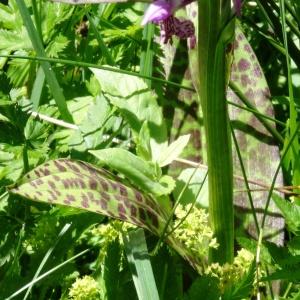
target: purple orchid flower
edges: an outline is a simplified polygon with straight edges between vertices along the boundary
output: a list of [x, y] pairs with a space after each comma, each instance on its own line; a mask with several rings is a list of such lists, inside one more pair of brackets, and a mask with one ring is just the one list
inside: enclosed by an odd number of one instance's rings
[[174, 12], [178, 9], [187, 5], [196, 0], [157, 0], [150, 4], [145, 14], [142, 23], [143, 26], [149, 22], [152, 22], [160, 25], [161, 31], [161, 38], [165, 44], [169, 42], [172, 43], [172, 36], [175, 35], [182, 39], [186, 39], [190, 38], [190, 44], [191, 48], [194, 48], [196, 42], [195, 33], [195, 29], [193, 23], [189, 20], [180, 20], [173, 16]]
[[172, 15], [173, 11], [172, 3], [165, 0], [157, 0], [149, 5], [149, 7], [146, 12], [144, 16], [143, 20], [141, 24], [144, 25], [148, 23], [149, 22], [157, 23], [164, 20], [170, 16]]
[[142, 26], [149, 22], [157, 23], [164, 20], [174, 14], [174, 12], [178, 9], [187, 5], [196, 0], [157, 0], [155, 1], [149, 5], [149, 7], [146, 12], [144, 18], [142, 22]]

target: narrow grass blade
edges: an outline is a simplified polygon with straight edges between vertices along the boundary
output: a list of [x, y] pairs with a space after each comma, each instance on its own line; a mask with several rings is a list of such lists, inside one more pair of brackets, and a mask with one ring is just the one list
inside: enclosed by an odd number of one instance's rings
[[43, 70], [42, 67], [39, 67], [33, 87], [31, 95], [31, 101], [33, 105], [33, 110], [37, 111], [37, 110], [39, 106], [43, 88], [45, 81], [45, 75]]
[[159, 296], [149, 256], [146, 243], [144, 232], [142, 229], [139, 229], [134, 231], [130, 231], [127, 236], [123, 235], [127, 257], [131, 271], [134, 283], [138, 296], [140, 300], [148, 299], [155, 300], [159, 300]]
[[[280, 0], [280, 10], [282, 29], [285, 51], [286, 49], [286, 57], [287, 75], [288, 85], [289, 101], [290, 105], [289, 106], [289, 110], [290, 116], [288, 124], [289, 128], [285, 142], [287, 143], [290, 136], [295, 132], [297, 125], [297, 120], [298, 114], [295, 107], [294, 95], [292, 78], [291, 69], [291, 59], [289, 53], [289, 48], [287, 35], [286, 28], [287, 28], [286, 24], [285, 5], [283, 0]], [[288, 161], [292, 163], [293, 169], [293, 185], [296, 186], [300, 185], [300, 165], [299, 144], [299, 140], [300, 139], [296, 138], [291, 145], [291, 147], [288, 153]]]
[[65, 59], [56, 58], [52, 58], [39, 56], [32, 57], [34, 56], [15, 55], [11, 55], [1, 54], [0, 57], [14, 58], [25, 59], [44, 62], [42, 61], [45, 61], [51, 63], [56, 63], [69, 65], [83, 67], [88, 67], [98, 69], [105, 70], [117, 73], [125, 74], [155, 81], [160, 83], [177, 87], [187, 90], [191, 91], [195, 91], [194, 89], [190, 87], [184, 86], [175, 82], [170, 81], [160, 78], [156, 77], [152, 77], [144, 75], [138, 73], [111, 67], [107, 66], [99, 66], [99, 65], [87, 62], [83, 62]]
[[[57, 104], [62, 117], [65, 121], [73, 123], [73, 119], [71, 115], [68, 110], [64, 95], [60, 87], [55, 74], [51, 67], [50, 63], [46, 61], [42, 62], [41, 61], [41, 65], [45, 74], [46, 79], [49, 85], [51, 91]], [[16, 0], [17, 4], [25, 26], [28, 32], [29, 37], [32, 43], [33, 47], [39, 57], [40, 56], [46, 58], [46, 54], [41, 40], [39, 35], [32, 21], [28, 10], [25, 4], [24, 0]]]
[[[141, 54], [140, 63], [140, 74], [148, 76], [152, 76], [153, 64], [153, 58], [154, 54], [153, 47], [153, 40], [154, 32], [155, 28], [153, 23], [148, 23], [145, 27], [143, 31], [143, 42], [146, 44], [142, 45], [145, 47]], [[149, 79], [150, 80], [146, 80], [147, 85], [151, 88], [151, 80]]]
[[20, 294], [28, 288], [34, 284], [45, 278], [51, 274], [52, 273], [61, 268], [65, 265], [79, 257], [85, 254], [91, 250], [87, 249], [86, 249], [74, 256], [60, 264], [46, 272], [41, 275], [37, 278], [33, 280], [24, 286], [13, 294], [4, 300], [10, 300], [14, 298]]
[[95, 22], [94, 17], [93, 19], [87, 11], [86, 15], [89, 21], [91, 28], [95, 35], [97, 40], [103, 56], [105, 57], [108, 64], [113, 66], [117, 64], [115, 62], [114, 60], [106, 46], [99, 31], [98, 30], [95, 24]]

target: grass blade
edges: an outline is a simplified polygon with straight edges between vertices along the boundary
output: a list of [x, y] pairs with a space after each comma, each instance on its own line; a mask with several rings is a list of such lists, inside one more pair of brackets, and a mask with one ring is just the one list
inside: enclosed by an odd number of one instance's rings
[[[46, 61], [42, 61], [44, 62], [40, 62], [44, 72], [45, 76], [58, 107], [63, 119], [68, 122], [73, 123], [73, 119], [71, 115], [68, 110], [64, 95], [60, 87], [55, 74], [51, 67], [50, 63]], [[34, 49], [36, 51], [37, 55], [45, 58], [46, 54], [41, 40], [37, 31], [32, 21], [28, 10], [25, 4], [24, 0], [16, 0], [17, 4], [25, 26]]]
[[136, 288], [137, 293], [140, 300], [148, 299], [155, 300], [159, 300], [159, 296], [149, 256], [146, 243], [144, 232], [142, 229], [139, 229], [134, 231], [130, 231], [127, 236], [123, 235], [127, 257], [133, 278], [134, 284]]
[[28, 288], [23, 300], [26, 300], [28, 297], [34, 284], [34, 280], [36, 280], [49, 258], [55, 248], [57, 244], [68, 229], [70, 228], [71, 224], [66, 224], [62, 229], [58, 236], [56, 241], [54, 244], [47, 252], [39, 266], [33, 278], [33, 282]]
[[[143, 31], [143, 42], [145, 42], [145, 48], [143, 52], [141, 53], [140, 64], [140, 74], [148, 76], [152, 76], [153, 66], [153, 59], [154, 53], [153, 48], [153, 44], [154, 28], [155, 30], [154, 24], [150, 23], [148, 23], [145, 27]], [[146, 80], [147, 85], [151, 88], [151, 80], [149, 79], [150, 80]]]
[[14, 298], [28, 288], [34, 284], [38, 282], [48, 276], [52, 273], [59, 269], [70, 262], [81, 256], [90, 251], [90, 249], [86, 249], [76, 255], [68, 259], [62, 263], [53, 268], [46, 272], [41, 275], [24, 286], [6, 299], [7, 300], [13, 299]]
[[43, 71], [42, 67], [39, 67], [36, 78], [34, 82], [34, 83], [31, 95], [31, 101], [33, 105], [33, 110], [37, 111], [37, 109], [38, 109], [41, 97], [43, 88], [45, 81], [45, 75]]
[[[288, 124], [289, 128], [285, 142], [285, 145], [288, 141], [290, 135], [291, 137], [296, 130], [297, 124], [297, 119], [298, 115], [296, 110], [295, 105], [292, 81], [291, 70], [291, 59], [289, 55], [289, 49], [287, 36], [286, 29], [286, 24], [285, 5], [283, 0], [280, 0], [280, 10], [282, 29], [284, 44], [286, 52], [286, 56], [287, 76], [288, 83], [289, 103], [290, 101], [289, 110], [290, 116]], [[296, 137], [293, 142], [289, 151], [288, 158], [291, 162], [293, 167], [293, 185], [300, 185], [300, 164], [299, 145], [299, 141]]]

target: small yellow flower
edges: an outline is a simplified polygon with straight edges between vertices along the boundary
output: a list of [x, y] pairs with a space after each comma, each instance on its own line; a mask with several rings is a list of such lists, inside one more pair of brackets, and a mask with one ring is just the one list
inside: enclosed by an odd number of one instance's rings
[[123, 245], [122, 232], [125, 232], [129, 230], [129, 229], [136, 228], [135, 226], [131, 224], [126, 222], [122, 222], [118, 220], [113, 220], [106, 224], [101, 224], [91, 230], [92, 235], [101, 237], [101, 249], [99, 255], [99, 261], [103, 261], [107, 253], [107, 249], [109, 245], [117, 239], [118, 239], [121, 245]]
[[[208, 223], [208, 215], [204, 209], [198, 209], [197, 207], [193, 207], [187, 217], [185, 216], [189, 211], [191, 207], [191, 204], [184, 206], [180, 205], [176, 208], [175, 214], [178, 219], [174, 223], [175, 228], [179, 224], [181, 225], [177, 228], [174, 233], [174, 237], [179, 240], [184, 244], [185, 244], [192, 254], [198, 257], [202, 260], [206, 258], [208, 254], [209, 248], [217, 248], [218, 244], [216, 240], [213, 236], [213, 232]], [[183, 221], [181, 220], [186, 217]]]
[[227, 263], [222, 266], [221, 267], [218, 263], [214, 263], [207, 267], [205, 271], [205, 274], [215, 277], [219, 279], [219, 288], [222, 294], [225, 290], [225, 289], [238, 283], [241, 278], [248, 272], [250, 266], [255, 256], [250, 252], [242, 248], [238, 253], [234, 260], [233, 264], [229, 264]]
[[84, 277], [76, 279], [69, 291], [69, 299], [76, 300], [101, 300], [99, 287], [95, 279], [90, 276], [84, 276]]

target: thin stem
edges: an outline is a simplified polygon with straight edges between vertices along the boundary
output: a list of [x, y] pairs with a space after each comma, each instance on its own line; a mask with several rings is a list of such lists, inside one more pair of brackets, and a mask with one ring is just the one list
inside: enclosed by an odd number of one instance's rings
[[[185, 90], [196, 92], [194, 88], [178, 84], [178, 83], [162, 79], [157, 77], [144, 75], [138, 73], [110, 67], [96, 65], [96, 64], [78, 61], [69, 60], [65, 59], [44, 57], [35, 56], [35, 57], [30, 56], [14, 55], [0, 55], [2, 57], [24, 59], [42, 61], [48, 61], [51, 63], [56, 63], [76, 66], [81, 67], [85, 67], [89, 68], [90, 67], [109, 71], [138, 77], [151, 80], [152, 81], [161, 82], [161, 83], [173, 86], [178, 87]], [[264, 119], [270, 120], [270, 121], [278, 123], [280, 125], [285, 126], [285, 123], [265, 115], [261, 113], [254, 107], [250, 108], [241, 106], [237, 104], [230, 101], [227, 101], [228, 104], [238, 107], [244, 110], [252, 112]], [[243, 94], [243, 99], [246, 99], [248, 103], [249, 100]], [[231, 80], [229, 85], [233, 86]], [[240, 90], [237, 87], [236, 91]], [[238, 95], [240, 96], [241, 91]]]
[[[173, 207], [171, 212], [163, 229], [158, 242], [157, 243], [153, 251], [151, 252], [154, 254], [156, 254], [160, 246], [164, 239], [174, 231], [174, 229], [169, 232], [168, 231], [169, 226], [171, 223], [171, 222], [173, 219], [174, 214], [177, 208], [180, 203], [182, 197], [188, 186], [195, 174], [197, 170], [197, 168], [195, 168], [195, 169], [192, 173], [189, 179], [185, 184], [185, 185], [181, 191]], [[201, 190], [203, 185], [206, 178], [206, 175], [205, 178], [200, 187], [200, 191]]]
[[257, 117], [257, 115], [264, 119], [268, 120], [284, 127], [287, 125], [285, 123], [281, 121], [266, 115], [260, 112], [255, 108], [254, 107], [252, 108], [242, 106], [236, 103], [232, 102], [228, 100], [227, 99], [227, 103], [230, 105], [234, 106], [243, 110], [248, 111], [254, 113]]
[[267, 214], [268, 209], [272, 195], [275, 185], [276, 180], [279, 172], [281, 168], [282, 163], [289, 150], [290, 147], [293, 143], [298, 134], [298, 130], [300, 129], [300, 124], [299, 122], [295, 130], [282, 154], [282, 156], [276, 170], [274, 175], [273, 178], [269, 192], [264, 210], [264, 212], [261, 224], [261, 228], [263, 229], [266, 220]]
[[[197, 167], [205, 169], [209, 168], [208, 167], [208, 166], [204, 164], [200, 164], [196, 163], [195, 162], [180, 158], [176, 158], [175, 161], [191, 166], [196, 168]], [[248, 183], [250, 183], [255, 185], [260, 186], [268, 190], [270, 190], [270, 186], [263, 182], [251, 179], [248, 179]], [[291, 192], [284, 187], [274, 187], [274, 191], [275, 189], [276, 191], [288, 194]], [[234, 174], [234, 178], [238, 180], [244, 181], [244, 178], [245, 177]]]
[[[34, 117], [38, 118], [39, 119], [67, 129], [78, 130], [80, 129], [77, 125], [69, 123], [66, 122], [43, 114], [32, 111], [29, 110], [28, 113]], [[205, 169], [209, 168], [207, 166], [207, 165], [196, 163], [192, 161], [180, 158], [176, 158], [175, 161], [191, 166], [197, 168], [197, 167]], [[248, 183], [254, 184], [255, 185], [260, 186], [264, 189], [248, 189], [251, 191], [262, 191], [269, 190], [270, 186], [263, 182], [251, 179], [247, 179]], [[275, 186], [274, 189], [275, 190], [282, 193], [289, 194], [293, 194], [295, 193], [288, 190], [290, 189], [296, 189], [300, 187], [298, 186], [281, 186], [279, 187]], [[244, 177], [234, 174], [234, 178], [241, 181], [244, 181]], [[123, 142], [123, 141], [116, 138], [111, 139], [113, 142], [118, 144]], [[109, 139], [110, 137], [111, 136], [105, 135], [104, 134], [104, 139]], [[234, 192], [238, 192], [240, 191], [236, 191]]]
[[285, 293], [284, 291], [283, 299], [286, 299], [290, 291], [293, 286], [293, 284], [294, 283], [290, 282], [287, 287]]
[[159, 82], [177, 87], [194, 92], [196, 91], [193, 88], [189, 87], [173, 82], [156, 77], [149, 76], [140, 74], [135, 72], [128, 71], [121, 69], [110, 67], [104, 66], [100, 66], [96, 64], [76, 61], [64, 59], [35, 56], [11, 55], [2, 55], [1, 53], [0, 57], [14, 58], [25, 59], [36, 61], [46, 61], [50, 63], [57, 63], [65, 65], [69, 65], [83, 67], [100, 69], [118, 73], [134, 76]]

